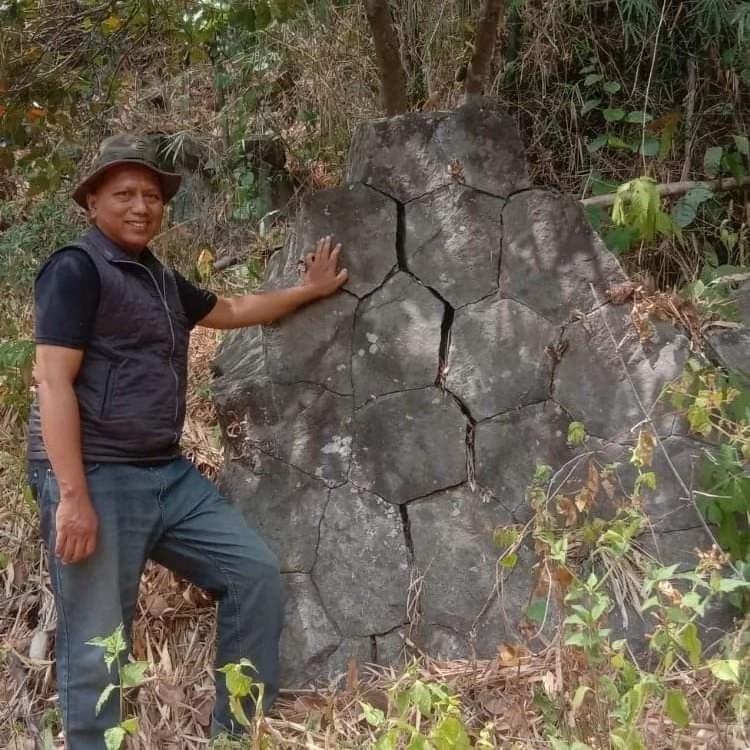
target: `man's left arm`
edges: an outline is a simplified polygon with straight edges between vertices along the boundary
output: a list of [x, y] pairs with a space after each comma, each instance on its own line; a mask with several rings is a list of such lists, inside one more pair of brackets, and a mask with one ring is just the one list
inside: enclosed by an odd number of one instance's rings
[[219, 297], [213, 309], [196, 323], [201, 326], [218, 329], [231, 329], [273, 322], [293, 312], [307, 303], [329, 296], [338, 290], [348, 279], [347, 271], [338, 267], [341, 245], [331, 248], [331, 237], [326, 237], [319, 241], [314, 252], [308, 253], [305, 259], [306, 268], [302, 283], [298, 286], [268, 292], [254, 293], [236, 297]]

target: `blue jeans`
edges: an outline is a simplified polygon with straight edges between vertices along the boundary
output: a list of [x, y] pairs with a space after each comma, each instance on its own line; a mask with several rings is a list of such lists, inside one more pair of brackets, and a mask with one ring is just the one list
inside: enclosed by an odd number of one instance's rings
[[[268, 709], [278, 693], [278, 645], [282, 621], [282, 599], [279, 568], [273, 553], [233, 506], [184, 458], [143, 468], [135, 464], [86, 464], [89, 492], [100, 521], [95, 555], [77, 564], [63, 565], [55, 556], [55, 513], [59, 500], [58, 482], [46, 463], [34, 462], [29, 465], [29, 481], [40, 508], [42, 535], [49, 554], [49, 567], [57, 609], [56, 661], [60, 706], [69, 750], [104, 750], [103, 732], [120, 721], [117, 691], [110, 697], [97, 717], [94, 707], [101, 692], [113, 679], [103, 661], [103, 649], [86, 644], [91, 638], [110, 635], [121, 622], [129, 635], [134, 616], [140, 578], [147, 559], [152, 559], [214, 595], [218, 601], [216, 666], [249, 658], [257, 670], [256, 678], [265, 684], [264, 709]], [[239, 732], [229, 710], [224, 674], [217, 672], [214, 729]], [[250, 716], [255, 707], [248, 703], [245, 710]]]

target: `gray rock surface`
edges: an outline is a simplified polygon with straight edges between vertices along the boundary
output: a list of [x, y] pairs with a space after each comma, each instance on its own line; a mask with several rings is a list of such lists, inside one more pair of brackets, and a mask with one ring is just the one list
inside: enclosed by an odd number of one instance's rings
[[406, 273], [399, 272], [359, 305], [354, 324], [353, 344], [349, 352], [353, 377], [355, 403], [357, 407], [373, 397], [400, 391], [426, 387], [434, 383], [438, 374], [441, 337], [441, 326], [444, 315], [444, 304], [422, 284]]
[[626, 277], [620, 265], [584, 219], [581, 206], [571, 198], [547, 191], [533, 190], [518, 194], [508, 201], [503, 214], [505, 237], [499, 287], [503, 295], [525, 304], [554, 323], [562, 324], [573, 314], [590, 311], [605, 299], [606, 289], [613, 283], [624, 281]]
[[[467, 421], [453, 398], [436, 387], [432, 387], [384, 396], [357, 410], [354, 415], [355, 433], [350, 480], [357, 486], [370, 489], [388, 501], [401, 504], [461, 483], [467, 478], [465, 445], [466, 441]], [[394, 429], [394, 425], [401, 425], [401, 429]]]
[[556, 342], [557, 330], [532, 309], [512, 300], [496, 295], [456, 311], [453, 324], [451, 344], [445, 386], [465, 404], [473, 418], [478, 421], [517, 407], [541, 401], [549, 396], [553, 361], [545, 352], [546, 348]]
[[529, 187], [528, 174], [521, 143], [512, 121], [507, 114], [488, 103], [484, 106], [465, 105], [453, 113], [409, 114], [396, 118], [376, 120], [361, 126], [355, 134], [350, 151], [347, 181], [368, 184], [404, 204], [448, 185], [459, 183], [502, 198]]
[[460, 184], [454, 184], [407, 204], [405, 211], [405, 260], [407, 268], [455, 308], [474, 302], [497, 291], [503, 231], [502, 215], [504, 203], [501, 199], [472, 190]]
[[716, 358], [734, 371], [741, 373], [750, 381], [750, 281], [744, 281], [730, 298], [738, 313], [740, 328], [722, 329], [718, 328], [710, 331], [707, 337], [709, 345], [713, 350]]
[[371, 493], [350, 485], [332, 490], [320, 527], [320, 538], [313, 578], [316, 583], [326, 609], [340, 626], [342, 633], [349, 637], [367, 637], [374, 633], [384, 633], [403, 624], [406, 618], [406, 596], [410, 575], [401, 517], [397, 508]]
[[[336, 681], [351, 659], [400, 665], [415, 642], [422, 651], [443, 658], [491, 657], [502, 642], [524, 640], [534, 630], [524, 618], [529, 602], [546, 594], [532, 539], [525, 539], [513, 570], [498, 569], [492, 530], [499, 526], [523, 526], [534, 515], [527, 494], [538, 464], [547, 464], [555, 475], [550, 508], [563, 507], [600, 477], [593, 505], [579, 512], [608, 524], [632, 492], [636, 472], [629, 459], [640, 430], [652, 417], [669, 459], [657, 448], [652, 459], [657, 486], [640, 494], [651, 525], [638, 541], [645, 552], [664, 562], [690, 563], [695, 549], [711, 542], [690, 497], [703, 452], [659, 397], [665, 385], [680, 374], [689, 352], [688, 339], [667, 322], [654, 322], [647, 340], [640, 341], [629, 306], [607, 302], [608, 285], [624, 280], [622, 269], [586, 224], [579, 206], [556, 194], [530, 188], [518, 137], [508, 116], [493, 107], [469, 105], [453, 113], [413, 114], [361, 125], [351, 146], [348, 184], [307, 198], [282, 250], [269, 259], [265, 290], [299, 282], [298, 261], [321, 234], [342, 240], [350, 278], [345, 291], [307, 307], [279, 324], [228, 334], [215, 363], [214, 395], [228, 450], [222, 488], [260, 530], [280, 557], [289, 598], [281, 648], [284, 686]], [[612, 614], [610, 625], [637, 649], [645, 650], [648, 625], [627, 602]], [[736, 364], [747, 363], [746, 329], [710, 333], [712, 347]], [[566, 441], [571, 420], [583, 421], [588, 437], [573, 448]], [[612, 462], [620, 463], [617, 483], [599, 475]], [[724, 627], [726, 611], [708, 617], [707, 626]]]

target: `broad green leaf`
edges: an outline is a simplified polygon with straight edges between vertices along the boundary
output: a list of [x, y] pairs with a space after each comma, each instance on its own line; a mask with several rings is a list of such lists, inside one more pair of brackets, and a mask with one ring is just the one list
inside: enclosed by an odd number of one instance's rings
[[621, 108], [608, 108], [603, 110], [603, 115], [605, 119], [609, 122], [615, 122], [623, 120], [626, 115], [626, 111]]
[[692, 622], [684, 627], [678, 634], [676, 639], [681, 647], [684, 649], [692, 666], [696, 667], [700, 665], [703, 651], [696, 624]]
[[466, 731], [459, 718], [451, 715], [441, 719], [432, 732], [431, 737], [435, 744], [438, 750], [470, 750], [471, 746], [470, 740]]
[[243, 726], [248, 727], [252, 724], [251, 723], [245, 712], [244, 707], [240, 698], [234, 695], [230, 695], [229, 700], [230, 711], [234, 719]]
[[721, 170], [721, 162], [724, 151], [721, 146], [714, 146], [706, 149], [703, 162], [704, 170], [708, 176], [715, 177], [719, 175]]
[[400, 734], [398, 730], [392, 729], [380, 736], [374, 746], [374, 750], [394, 750], [397, 748]]
[[119, 726], [108, 728], [104, 733], [104, 737], [106, 750], [120, 750], [122, 744], [125, 738], [126, 734], [125, 730]]
[[584, 102], [580, 113], [582, 116], [587, 114], [598, 107], [601, 103], [601, 99], [591, 99]]
[[690, 720], [688, 707], [686, 699], [681, 690], [670, 690], [666, 693], [664, 705], [665, 713], [674, 724], [682, 728], [688, 726]]
[[544, 598], [534, 598], [525, 611], [525, 617], [530, 621], [536, 624], [541, 624], [545, 619], [547, 612], [547, 600]]
[[584, 423], [578, 421], [574, 421], [569, 424], [568, 430], [567, 441], [568, 445], [580, 445], [584, 440], [586, 435]]
[[747, 136], [743, 135], [732, 135], [735, 143], [735, 147], [738, 152], [746, 157], [750, 157], [750, 142]]
[[714, 660], [709, 662], [708, 665], [713, 675], [719, 680], [739, 684], [740, 680], [740, 661], [737, 659], [728, 659], [724, 660]]
[[99, 715], [104, 705], [113, 691], [118, 688], [118, 686], [110, 683], [104, 689], [100, 695], [98, 699], [96, 704], [95, 711], [96, 715]]
[[378, 728], [383, 725], [385, 721], [385, 715], [383, 711], [364, 702], [360, 702], [360, 707], [362, 708], [365, 719], [369, 725]]
[[511, 552], [511, 553], [504, 555], [499, 561], [500, 566], [504, 569], [509, 570], [513, 570], [517, 566], [519, 558], [518, 554], [515, 552]]
[[601, 81], [604, 77], [600, 74], [592, 73], [588, 74], [584, 80], [584, 86], [589, 87]]
[[607, 81], [603, 83], [602, 88], [606, 93], [611, 94], [615, 94], [621, 90], [621, 84], [616, 81]]
[[620, 226], [609, 230], [603, 233], [602, 238], [610, 251], [615, 254], [622, 254], [628, 251], [637, 239], [637, 232], [634, 232], [630, 227], [624, 226]]
[[652, 121], [653, 117], [649, 114], [641, 110], [637, 111], [632, 111], [627, 114], [625, 121], [629, 123], [642, 125], [643, 124]]
[[134, 661], [123, 665], [120, 670], [120, 681], [123, 688], [131, 688], [139, 686], [143, 682], [145, 673], [150, 665], [145, 661]]
[[137, 717], [132, 717], [125, 720], [120, 723], [120, 727], [124, 729], [127, 734], [133, 735], [137, 732], [138, 722]]
[[660, 141], [657, 137], [647, 136], [643, 142], [639, 145], [639, 153], [645, 156], [649, 157], [658, 155], [660, 151]]
[[424, 735], [420, 734], [414, 734], [409, 743], [406, 747], [406, 750], [430, 750], [431, 747], [428, 740]]
[[607, 146], [615, 149], [620, 150], [635, 151], [637, 147], [633, 145], [633, 143], [626, 141], [618, 136], [610, 135], [607, 138]]
[[572, 708], [573, 712], [577, 712], [583, 703], [587, 693], [591, 691], [590, 687], [586, 685], [579, 685], [575, 692], [574, 697], [572, 703]]
[[590, 153], [594, 153], [601, 149], [605, 144], [606, 146], [609, 136], [606, 134], [602, 134], [597, 136], [591, 140], [587, 144], [587, 149]]

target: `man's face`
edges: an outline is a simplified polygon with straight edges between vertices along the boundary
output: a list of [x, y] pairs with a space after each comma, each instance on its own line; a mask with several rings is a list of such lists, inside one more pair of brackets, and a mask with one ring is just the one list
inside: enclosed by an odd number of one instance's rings
[[106, 172], [96, 184], [93, 190], [87, 197], [89, 212], [96, 226], [117, 245], [130, 254], [137, 255], [142, 251], [158, 232], [161, 226], [164, 207], [160, 182], [154, 172], [146, 167], [135, 164], [117, 165]]

